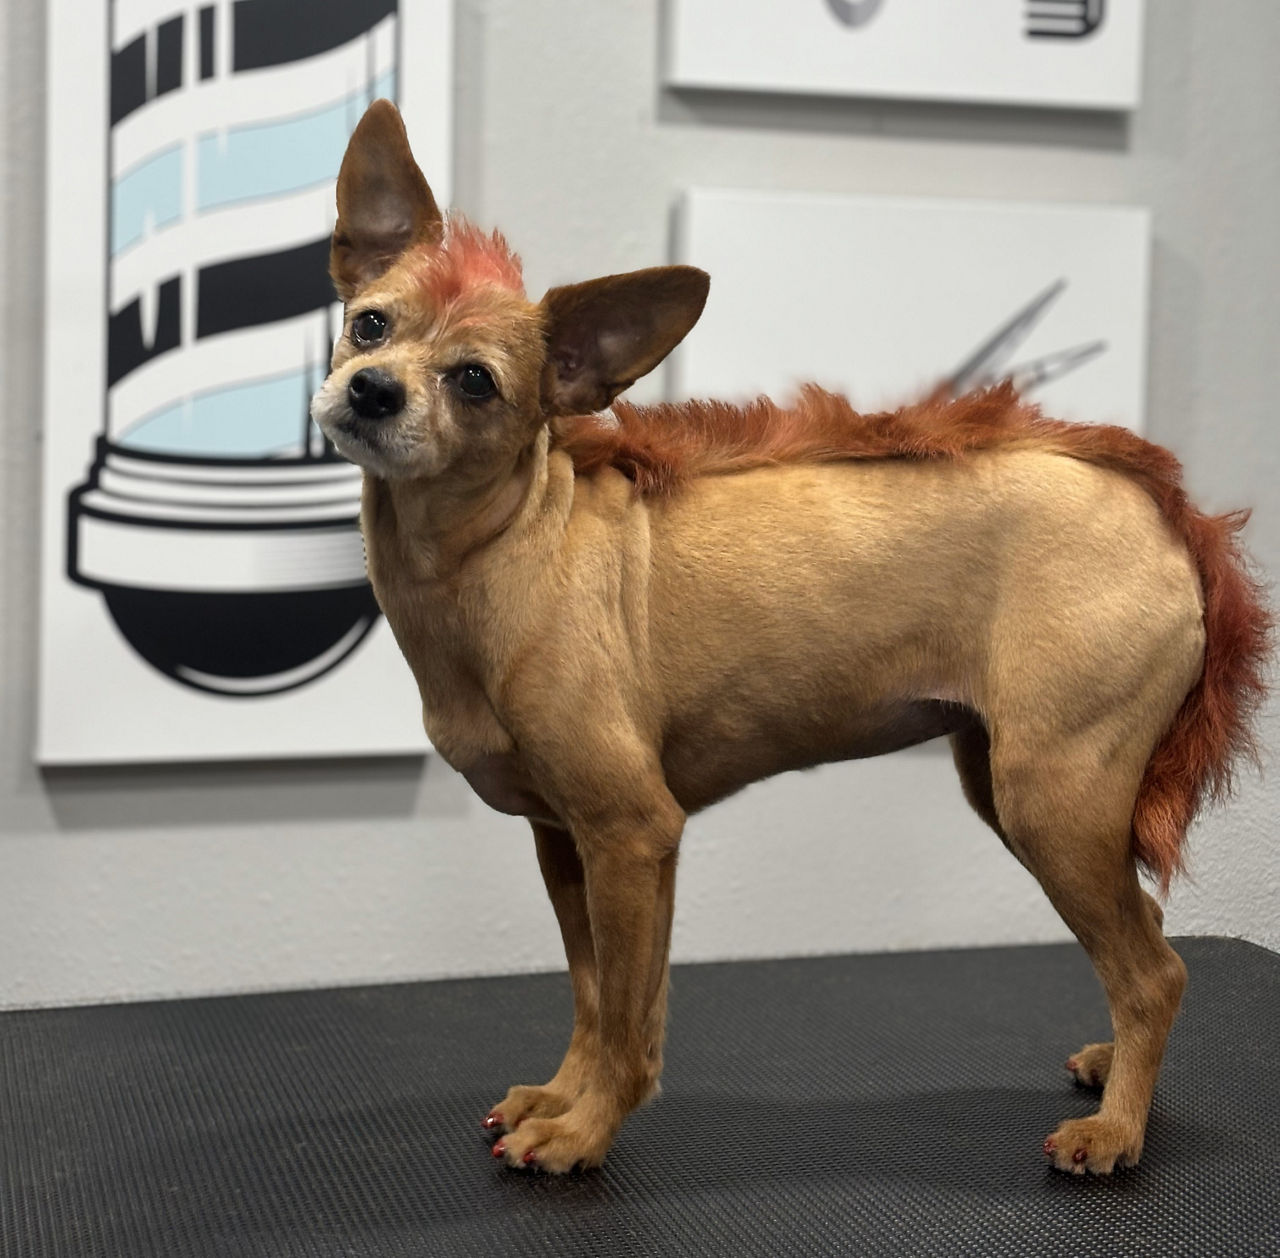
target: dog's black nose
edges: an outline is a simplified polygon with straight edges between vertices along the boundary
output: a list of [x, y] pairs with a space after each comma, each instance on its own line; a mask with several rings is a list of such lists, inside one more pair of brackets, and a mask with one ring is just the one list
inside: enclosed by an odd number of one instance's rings
[[388, 418], [400, 412], [404, 405], [405, 391], [400, 381], [386, 371], [376, 368], [363, 368], [351, 377], [348, 388], [349, 403], [353, 411], [362, 418], [376, 420]]

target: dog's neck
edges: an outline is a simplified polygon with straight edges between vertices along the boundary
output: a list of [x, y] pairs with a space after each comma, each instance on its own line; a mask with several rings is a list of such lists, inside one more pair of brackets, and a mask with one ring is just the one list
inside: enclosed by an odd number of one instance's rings
[[419, 686], [428, 736], [438, 751], [456, 768], [464, 769], [485, 755], [504, 754], [513, 746], [489, 699], [491, 679], [504, 667], [503, 645], [517, 642], [527, 583], [541, 580], [565, 528], [573, 500], [573, 472], [566, 459], [550, 457], [546, 430], [504, 475], [467, 495], [447, 495], [431, 484], [385, 481], [366, 475], [362, 513], [369, 572], [379, 602]]
[[366, 474], [364, 487], [363, 522], [371, 570], [377, 588], [396, 569], [395, 579], [415, 582], [449, 582], [471, 558], [534, 517], [547, 489], [548, 432], [544, 427], [533, 441], [502, 474], [479, 485], [459, 489], [419, 480], [387, 480]]

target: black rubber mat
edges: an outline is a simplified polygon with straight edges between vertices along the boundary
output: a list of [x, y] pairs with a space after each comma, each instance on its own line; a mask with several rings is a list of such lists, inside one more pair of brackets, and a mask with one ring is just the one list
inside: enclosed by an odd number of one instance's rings
[[1192, 980], [1157, 1093], [1142, 1165], [1108, 1179], [1066, 1177], [1045, 1167], [1039, 1145], [1061, 1118], [1090, 1112], [1095, 1097], [1072, 1086], [1061, 1064], [1068, 1052], [1107, 1033], [1102, 995], [1078, 947], [1041, 947], [680, 967], [675, 973], [665, 1095], [629, 1120], [603, 1170], [560, 1179], [504, 1169], [491, 1158], [478, 1121], [511, 1081], [540, 1081], [552, 1072], [567, 1032], [570, 1000], [564, 976], [478, 980], [2, 1014], [0, 1021], [0, 1237], [5, 1258], [120, 1258], [530, 1255], [874, 1255], [1259, 1258], [1280, 1253], [1280, 956], [1237, 941], [1179, 940]]

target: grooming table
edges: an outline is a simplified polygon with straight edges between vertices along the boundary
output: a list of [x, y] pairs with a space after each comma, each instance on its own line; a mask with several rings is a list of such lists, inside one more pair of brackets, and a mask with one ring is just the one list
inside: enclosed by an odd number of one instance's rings
[[511, 1082], [538, 1082], [552, 1074], [569, 1030], [571, 1000], [565, 975], [468, 980], [0, 1014], [0, 1253], [6, 1258], [322, 1258], [627, 1255], [902, 1256], [1256, 1258], [1280, 1254], [1280, 956], [1236, 940], [1177, 940], [1192, 977], [1155, 1098], [1143, 1164], [1108, 1179], [1069, 1177], [1047, 1169], [1039, 1145], [1062, 1118], [1091, 1111], [1097, 1095], [1074, 1087], [1061, 1063], [1072, 1050], [1109, 1035], [1102, 993], [1078, 946], [1048, 946], [685, 966], [674, 971], [664, 1096], [628, 1120], [603, 1170], [561, 1178], [505, 1169], [489, 1156], [479, 1120]]

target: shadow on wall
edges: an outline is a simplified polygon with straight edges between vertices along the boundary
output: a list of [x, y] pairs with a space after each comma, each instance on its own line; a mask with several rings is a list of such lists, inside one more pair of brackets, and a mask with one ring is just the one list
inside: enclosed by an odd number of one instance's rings
[[678, 87], [658, 85], [657, 120], [663, 124], [820, 134], [872, 135], [890, 138], [964, 142], [968, 144], [1012, 144], [1123, 152], [1130, 147], [1130, 117], [1127, 113], [1096, 110], [857, 98]]
[[[60, 831], [75, 832], [145, 828], [294, 824], [310, 822], [466, 819], [487, 810], [462, 777], [437, 755], [361, 759], [289, 760], [248, 763], [45, 768], [40, 772], [50, 807]], [[896, 755], [950, 760], [950, 748], [945, 739], [902, 750]]]
[[362, 760], [279, 761], [233, 764], [44, 769], [42, 775], [50, 806], [60, 831], [79, 831], [146, 828], [254, 825], [338, 821], [465, 818], [481, 807], [464, 780], [437, 755]]

